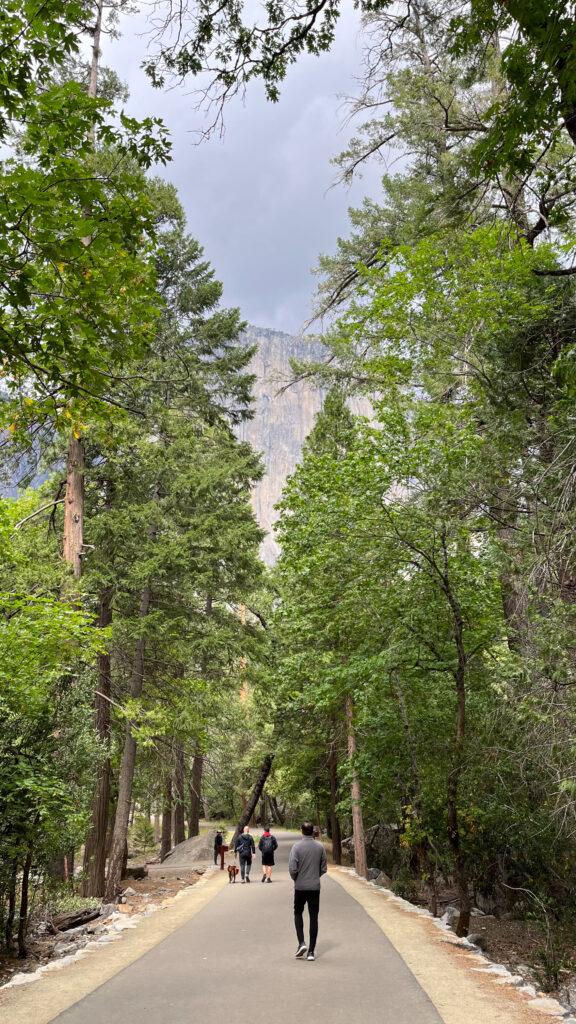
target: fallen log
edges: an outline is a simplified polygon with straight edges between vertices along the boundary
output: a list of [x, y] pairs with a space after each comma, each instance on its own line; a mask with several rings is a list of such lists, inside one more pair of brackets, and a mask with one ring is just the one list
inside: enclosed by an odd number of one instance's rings
[[57, 915], [52, 918], [52, 925], [59, 931], [66, 931], [70, 929], [89, 922], [100, 916], [101, 910], [100, 905], [94, 907], [72, 912], [67, 914]]

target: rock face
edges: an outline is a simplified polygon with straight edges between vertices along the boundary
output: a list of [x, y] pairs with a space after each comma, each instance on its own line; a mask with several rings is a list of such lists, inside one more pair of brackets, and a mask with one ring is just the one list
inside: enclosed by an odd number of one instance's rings
[[253, 497], [253, 504], [258, 523], [268, 532], [261, 551], [265, 564], [272, 565], [280, 551], [271, 527], [278, 516], [273, 507], [279, 501], [286, 479], [293, 471], [299, 459], [303, 443], [313, 427], [315, 417], [322, 405], [323, 393], [304, 381], [291, 385], [290, 359], [312, 361], [322, 358], [322, 349], [317, 346], [313, 348], [303, 340], [271, 329], [249, 327], [245, 332], [246, 342], [258, 347], [249, 368], [256, 375], [254, 418], [238, 427], [238, 434], [241, 439], [249, 442], [257, 452], [262, 453], [266, 469], [266, 475], [256, 488]]
[[[391, 879], [395, 879], [402, 865], [403, 859], [400, 844], [400, 832], [396, 825], [381, 823], [368, 828], [365, 833], [366, 857], [372, 869], [377, 869], [377, 879], [382, 874], [385, 880], [377, 883], [390, 887]], [[349, 837], [343, 840], [342, 844], [353, 856], [353, 837]]]
[[196, 864], [207, 861], [212, 862], [216, 830], [211, 829], [198, 836], [186, 840], [171, 850], [158, 870], [175, 867], [182, 868], [191, 868]]

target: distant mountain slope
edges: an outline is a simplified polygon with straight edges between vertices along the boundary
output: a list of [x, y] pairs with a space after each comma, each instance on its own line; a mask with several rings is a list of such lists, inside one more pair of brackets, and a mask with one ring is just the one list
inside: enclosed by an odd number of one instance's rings
[[255, 386], [255, 414], [253, 419], [241, 425], [238, 432], [241, 439], [249, 441], [255, 450], [262, 453], [266, 467], [266, 475], [257, 487], [253, 496], [255, 512], [259, 523], [268, 533], [262, 547], [262, 556], [268, 565], [272, 565], [280, 551], [272, 532], [272, 526], [277, 516], [273, 508], [280, 498], [287, 476], [292, 473], [299, 459], [303, 443], [314, 425], [314, 419], [322, 404], [323, 393], [304, 382], [285, 387], [291, 380], [290, 359], [308, 360], [321, 357], [321, 352], [296, 337], [269, 329], [250, 327], [245, 332], [247, 342], [259, 346], [249, 369], [258, 377]]
[[[256, 375], [254, 417], [237, 428], [239, 438], [249, 442], [256, 451], [263, 454], [266, 474], [253, 493], [253, 503], [258, 523], [268, 532], [261, 551], [265, 564], [272, 565], [279, 554], [279, 546], [273, 535], [273, 523], [278, 518], [273, 506], [279, 501], [286, 479], [294, 470], [299, 460], [303, 444], [314, 424], [315, 417], [322, 405], [324, 392], [305, 383], [291, 384], [290, 360], [295, 358], [301, 361], [322, 359], [324, 351], [319, 345], [313, 347], [299, 338], [271, 329], [250, 327], [243, 333], [249, 344], [258, 346], [249, 369]], [[16, 496], [19, 490], [15, 480], [22, 478], [25, 467], [21, 465], [19, 473], [14, 466], [7, 470], [4, 480], [0, 481], [0, 493], [4, 496]], [[46, 478], [45, 474], [34, 479], [36, 485]], [[353, 411], [358, 411], [355, 407], [358, 403], [352, 402]]]

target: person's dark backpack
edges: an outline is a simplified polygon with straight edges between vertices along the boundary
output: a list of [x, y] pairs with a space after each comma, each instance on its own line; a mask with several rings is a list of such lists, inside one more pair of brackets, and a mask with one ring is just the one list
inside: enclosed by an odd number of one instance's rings
[[272, 835], [262, 836], [262, 853], [267, 854], [272, 853], [275, 849], [277, 845], [276, 841]]
[[242, 834], [239, 838], [237, 844], [237, 852], [241, 855], [248, 858], [251, 854], [251, 843], [252, 837], [247, 834]]

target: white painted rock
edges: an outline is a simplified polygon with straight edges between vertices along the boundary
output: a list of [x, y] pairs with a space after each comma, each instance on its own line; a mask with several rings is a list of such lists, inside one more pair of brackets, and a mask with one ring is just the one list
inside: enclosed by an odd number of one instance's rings
[[35, 974], [31, 973], [18, 973], [12, 977], [9, 983], [3, 987], [7, 988], [13, 986], [27, 984], [35, 980]]
[[558, 1016], [564, 1019], [565, 1010], [557, 1000], [544, 997], [533, 999], [527, 1004], [529, 1007], [549, 1016]]
[[576, 984], [573, 979], [569, 984], [562, 988], [559, 993], [562, 1002], [570, 1008], [576, 1008]]
[[460, 915], [460, 912], [458, 908], [452, 906], [448, 906], [445, 911], [441, 919], [449, 927], [453, 927], [456, 923]]
[[497, 979], [497, 984], [511, 984], [517, 986], [523, 986], [525, 979], [520, 975], [511, 975], [508, 977], [504, 977]]

